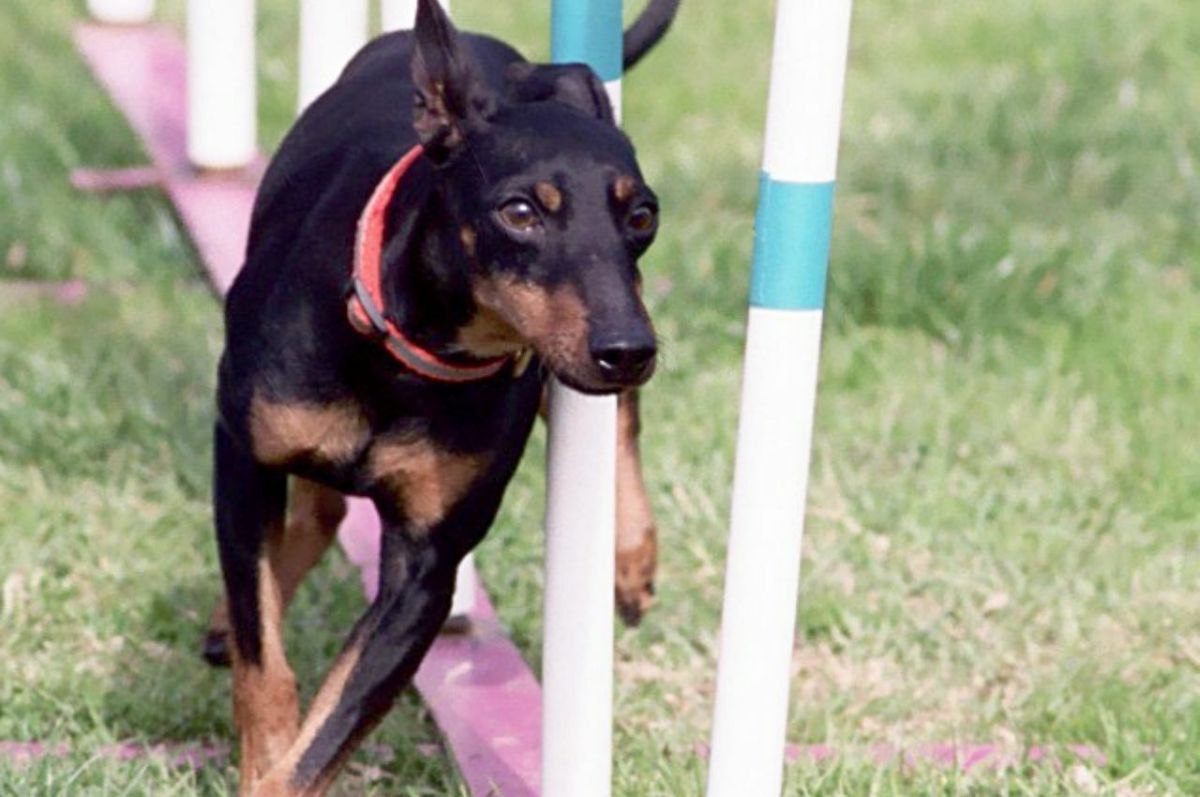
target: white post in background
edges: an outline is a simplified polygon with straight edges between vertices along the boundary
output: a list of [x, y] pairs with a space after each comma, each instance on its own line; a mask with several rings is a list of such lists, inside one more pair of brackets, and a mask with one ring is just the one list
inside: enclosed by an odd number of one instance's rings
[[368, 5], [367, 0], [300, 0], [299, 107], [301, 111], [334, 83], [348, 62], [367, 41], [369, 24]]
[[[551, 797], [610, 797], [612, 785], [612, 737], [616, 459], [616, 397], [593, 397], [577, 393], [552, 380], [549, 420], [543, 647], [543, 702], [542, 793]], [[586, 62], [608, 85], [614, 106], [618, 107], [621, 70], [621, 0], [554, 0], [552, 18], [552, 55], [555, 62]]]
[[91, 16], [98, 21], [110, 24], [137, 24], [149, 21], [153, 15], [155, 5], [154, 0], [88, 0], [87, 7]]
[[251, 164], [257, 150], [257, 101], [255, 59], [255, 0], [189, 0], [187, 11], [188, 71], [188, 157], [197, 168], [217, 170], [241, 168]]
[[[381, 12], [382, 28], [384, 32], [407, 29], [413, 28], [416, 12], [417, 0], [381, 0]], [[440, 4], [447, 13], [451, 12], [450, 0], [439, 0]]]
[[724, 600], [716, 703], [707, 797], [777, 797], [781, 794], [790, 678], [825, 286], [828, 262], [841, 109], [849, 39], [851, 0], [779, 0], [756, 234]]

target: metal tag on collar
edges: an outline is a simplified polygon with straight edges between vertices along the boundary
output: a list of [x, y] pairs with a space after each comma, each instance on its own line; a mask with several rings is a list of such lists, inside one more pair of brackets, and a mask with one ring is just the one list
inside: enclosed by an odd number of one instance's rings
[[534, 352], [533, 347], [525, 347], [514, 356], [513, 378], [519, 378], [524, 374], [532, 359]]

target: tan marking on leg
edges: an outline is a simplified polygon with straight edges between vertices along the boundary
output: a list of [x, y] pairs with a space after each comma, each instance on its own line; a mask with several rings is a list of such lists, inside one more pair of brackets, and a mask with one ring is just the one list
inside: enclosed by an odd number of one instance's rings
[[261, 649], [261, 660], [258, 666], [239, 659], [237, 644], [230, 644], [233, 660], [234, 714], [240, 741], [240, 795], [252, 795], [259, 781], [289, 749], [296, 734], [299, 718], [299, 706], [294, 675], [287, 662], [282, 633], [283, 602], [278, 581], [268, 558], [264, 553], [259, 562], [259, 606]]
[[303, 787], [293, 785], [291, 780], [304, 754], [311, 745], [321, 728], [337, 706], [361, 654], [360, 648], [352, 647], [343, 651], [332, 666], [310, 706], [298, 733], [286, 754], [280, 757], [254, 793], [254, 797], [306, 797], [324, 794], [340, 768], [342, 760], [319, 776], [315, 782]]
[[337, 530], [347, 511], [345, 497], [337, 491], [306, 479], [293, 477], [290, 483], [287, 517], [283, 537], [277, 540], [268, 539], [268, 551], [279, 582], [284, 610], [289, 606], [299, 585], [310, 570], [319, 562], [334, 540]]
[[638, 439], [640, 424], [637, 391], [629, 390], [621, 394], [618, 402], [616, 600], [621, 615], [627, 624], [636, 624], [652, 604], [657, 555], [657, 531], [643, 477]]
[[487, 458], [481, 455], [467, 455], [454, 453], [439, 448], [427, 440], [398, 437], [384, 437], [374, 443], [369, 454], [368, 468], [376, 482], [383, 484], [395, 496], [414, 532], [427, 531], [439, 522], [466, 492], [486, 465]]
[[638, 183], [635, 177], [629, 175], [625, 175], [618, 178], [613, 184], [613, 195], [616, 200], [620, 202], [626, 202], [633, 197], [636, 191]]
[[[289, 492], [287, 520], [282, 538], [267, 537], [267, 549], [280, 590], [284, 615], [299, 585], [305, 576], [320, 560], [329, 547], [346, 512], [345, 498], [336, 491], [310, 481], [293, 476]], [[223, 637], [228, 648], [231, 640], [227, 601], [223, 598], [216, 605], [211, 613], [207, 632], [208, 638]]]
[[563, 199], [561, 191], [552, 183], [545, 181], [541, 181], [535, 184], [535, 192], [539, 201], [549, 214], [557, 214], [562, 207]]
[[276, 465], [302, 458], [315, 458], [328, 462], [343, 462], [353, 458], [365, 443], [369, 433], [369, 426], [358, 403], [344, 401], [327, 404], [274, 402], [257, 392], [251, 403], [250, 418], [250, 431], [255, 455], [261, 463]]

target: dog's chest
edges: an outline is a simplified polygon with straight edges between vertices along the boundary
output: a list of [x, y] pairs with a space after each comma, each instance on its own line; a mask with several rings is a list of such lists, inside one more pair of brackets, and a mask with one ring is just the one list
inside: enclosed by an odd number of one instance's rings
[[348, 397], [334, 401], [274, 400], [260, 393], [253, 397], [249, 414], [250, 437], [256, 458], [265, 464], [281, 467], [345, 491], [390, 500], [404, 507], [406, 515], [419, 525], [432, 525], [477, 483], [497, 469], [510, 472], [524, 447], [537, 408], [539, 386], [513, 383], [508, 389], [485, 393], [464, 391], [459, 394], [410, 397], [402, 401], [377, 396], [371, 403]]

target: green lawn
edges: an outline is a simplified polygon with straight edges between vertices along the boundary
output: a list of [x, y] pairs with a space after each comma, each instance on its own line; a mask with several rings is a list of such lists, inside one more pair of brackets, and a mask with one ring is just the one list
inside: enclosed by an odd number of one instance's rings
[[[1200, 376], [1200, 5], [1172, 0], [860, 1], [856, 11], [790, 726], [791, 740], [847, 747], [954, 740], [1098, 747], [1107, 763], [962, 774], [927, 767], [878, 769], [859, 756], [789, 768], [787, 795], [1200, 795]], [[227, 674], [204, 668], [193, 651], [219, 586], [208, 509], [210, 394], [220, 334], [218, 310], [166, 202], [154, 192], [95, 198], [70, 191], [70, 168], [140, 163], [139, 145], [74, 56], [67, 36], [83, 2], [4, 0], [0, 16], [0, 739], [70, 742], [72, 756], [0, 769], [0, 794], [196, 795], [229, 793], [233, 768], [173, 769], [152, 761], [118, 763], [91, 754], [116, 740], [229, 740]], [[648, 295], [666, 344], [665, 366], [645, 394], [647, 470], [663, 538], [660, 602], [641, 628], [618, 635], [616, 793], [625, 797], [700, 795], [704, 769], [693, 750], [709, 726], [752, 221], [770, 44], [770, 4], [685, 0], [678, 27], [627, 84], [627, 124], [664, 206], [663, 235], [645, 261]], [[540, 655], [541, 434], [480, 557], [503, 616], [532, 662]], [[352, 765], [345, 792], [440, 796], [461, 793], [445, 760], [415, 752], [437, 734], [413, 699], [403, 702]], [[310, 691], [360, 606], [356, 578], [341, 556], [332, 556], [304, 591], [290, 619], [294, 666]], [[261, 8], [263, 147], [279, 141], [294, 106], [294, 3], [267, 0]], [[544, 57], [547, 2], [454, 1], [464, 26], [500, 33]], [[5, 301], [5, 280], [85, 278], [91, 297], [79, 308]], [[183, 2], [171, 0], [164, 14], [178, 24]]]

